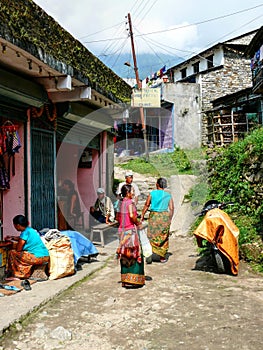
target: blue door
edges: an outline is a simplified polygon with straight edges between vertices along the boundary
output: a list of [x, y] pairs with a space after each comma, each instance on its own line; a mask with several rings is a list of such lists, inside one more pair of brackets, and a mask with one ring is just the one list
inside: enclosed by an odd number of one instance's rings
[[31, 226], [39, 230], [43, 228], [55, 228], [56, 221], [55, 188], [55, 134], [52, 132], [40, 129], [32, 129], [32, 143], [31, 162], [32, 166], [31, 171]]

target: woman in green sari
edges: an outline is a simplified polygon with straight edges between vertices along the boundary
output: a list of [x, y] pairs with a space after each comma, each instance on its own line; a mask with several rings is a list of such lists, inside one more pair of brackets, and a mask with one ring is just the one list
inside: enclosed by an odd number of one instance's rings
[[[171, 194], [164, 189], [167, 188], [167, 180], [164, 178], [158, 178], [156, 185], [156, 190], [151, 191], [146, 200], [142, 213], [141, 220], [143, 220], [146, 212], [150, 207], [150, 213], [149, 217], [148, 224], [147, 234], [151, 244], [153, 252], [160, 257], [160, 262], [164, 263], [167, 262], [167, 254], [169, 246], [169, 242], [170, 226], [171, 222], [174, 212], [174, 203]], [[145, 260], [149, 263], [151, 263], [151, 259]]]
[[133, 189], [131, 185], [123, 185], [121, 189], [122, 200], [121, 203], [121, 210], [119, 232], [119, 246], [116, 253], [118, 258], [120, 259], [121, 269], [121, 277], [122, 287], [141, 287], [145, 284], [144, 265], [139, 238], [137, 230], [141, 223], [137, 220], [137, 212], [136, 207], [133, 201]]

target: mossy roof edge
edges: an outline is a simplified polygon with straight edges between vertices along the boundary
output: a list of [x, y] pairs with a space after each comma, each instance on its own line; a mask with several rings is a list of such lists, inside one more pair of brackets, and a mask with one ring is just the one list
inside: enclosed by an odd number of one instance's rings
[[43, 62], [62, 73], [69, 73], [76, 78], [95, 89], [115, 102], [126, 102], [130, 99], [131, 91], [131, 87], [121, 78], [95, 56], [84, 46], [42, 9], [31, 0], [0, 0], [1, 7], [0, 16], [0, 33], [3, 38], [30, 53]]

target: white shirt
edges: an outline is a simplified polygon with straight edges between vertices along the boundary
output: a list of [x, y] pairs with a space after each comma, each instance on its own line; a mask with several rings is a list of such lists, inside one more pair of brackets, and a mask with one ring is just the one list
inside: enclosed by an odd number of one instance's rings
[[113, 222], [115, 218], [114, 217], [114, 209], [113, 204], [110, 198], [106, 196], [104, 196], [100, 201], [99, 198], [98, 198], [96, 202], [98, 202], [98, 207], [102, 213], [105, 217], [109, 214], [109, 221]]
[[[137, 183], [136, 185], [133, 181], [131, 184], [131, 185], [134, 190], [134, 196], [137, 197], [140, 195], [140, 191], [137, 185]], [[121, 189], [123, 185], [127, 184], [126, 182], [123, 182], [119, 183], [119, 184], [116, 194], [119, 195], [121, 194]]]

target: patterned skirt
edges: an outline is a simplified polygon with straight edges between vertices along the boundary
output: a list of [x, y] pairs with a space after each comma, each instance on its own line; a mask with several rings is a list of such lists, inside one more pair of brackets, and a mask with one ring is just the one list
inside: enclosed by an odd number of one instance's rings
[[121, 259], [121, 279], [122, 285], [123, 287], [132, 286], [143, 286], [145, 283], [144, 266], [144, 262], [142, 257], [141, 264], [136, 261], [130, 261], [131, 265], [129, 267], [127, 263], [128, 262]]
[[151, 243], [153, 252], [161, 257], [165, 258], [167, 251], [168, 253], [169, 243], [169, 235], [170, 227], [169, 212], [150, 212], [148, 223], [147, 235]]
[[8, 258], [7, 271], [14, 277], [25, 279], [30, 277], [33, 271], [33, 267], [35, 266], [44, 264], [49, 262], [49, 256], [37, 258], [36, 256], [26, 251], [23, 251], [19, 252], [15, 250], [10, 250], [8, 253]]
[[144, 262], [141, 250], [139, 238], [138, 233], [136, 228], [121, 232], [120, 233], [120, 242], [116, 252], [119, 259], [120, 259], [121, 271], [121, 281], [123, 287], [135, 286], [139, 287], [144, 285], [145, 283], [144, 266]]

